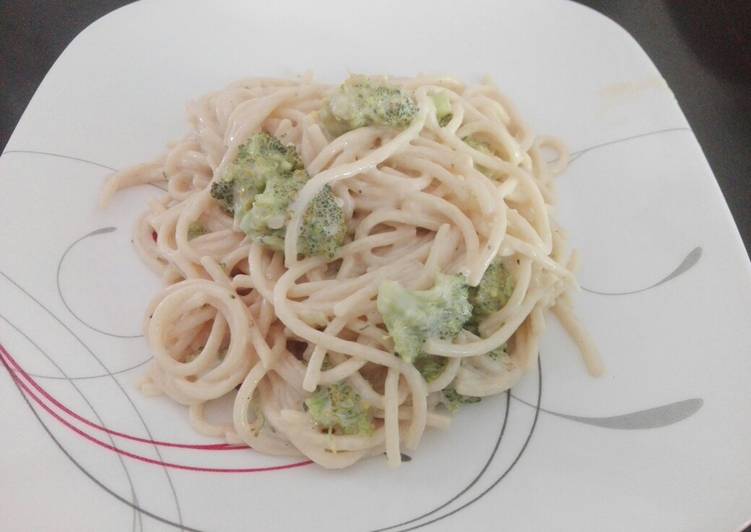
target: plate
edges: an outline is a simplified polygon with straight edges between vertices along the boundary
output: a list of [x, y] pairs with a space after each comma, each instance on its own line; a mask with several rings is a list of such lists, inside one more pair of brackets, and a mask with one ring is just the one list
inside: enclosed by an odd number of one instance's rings
[[[167, 0], [138, 2], [107, 15], [82, 32], [55, 63], [32, 100], [0, 160], [0, 242], [0, 351], [4, 365], [0, 380], [5, 429], [0, 432], [0, 510], [4, 530], [298, 530], [356, 531], [539, 530], [735, 531], [750, 517], [751, 363], [751, 267], [715, 179], [673, 95], [648, 57], [623, 29], [589, 9], [564, 1], [390, 2], [339, 1], [322, 3]], [[573, 163], [560, 180], [560, 220], [584, 259], [576, 307], [601, 349], [608, 373], [598, 380], [588, 377], [574, 347], [553, 320], [541, 346], [540, 366], [508, 394], [462, 410], [447, 433], [430, 432], [410, 461], [394, 472], [376, 458], [339, 472], [220, 446], [190, 430], [186, 411], [164, 399], [143, 397], [134, 387], [150, 354], [139, 332], [143, 309], [159, 282], [139, 261], [128, 243], [135, 217], [158, 190], [149, 187], [122, 193], [107, 211], [96, 206], [100, 183], [114, 169], [149, 159], [185, 130], [184, 104], [190, 99], [247, 75], [289, 76], [310, 70], [325, 81], [340, 81], [349, 71], [392, 74], [447, 73], [472, 82], [489, 73], [512, 98], [536, 132], [560, 135], [573, 150]]]

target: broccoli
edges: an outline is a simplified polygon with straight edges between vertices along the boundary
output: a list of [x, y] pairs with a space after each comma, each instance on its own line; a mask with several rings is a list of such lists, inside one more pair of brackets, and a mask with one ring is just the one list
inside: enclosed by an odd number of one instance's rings
[[212, 183], [210, 190], [210, 194], [219, 204], [222, 209], [229, 214], [234, 214], [234, 190], [235, 184], [231, 181], [223, 180], [219, 180]]
[[[255, 197], [251, 208], [241, 220], [239, 226], [253, 239], [273, 249], [283, 251], [286, 226], [289, 219], [288, 208], [307, 179], [306, 173], [298, 171], [290, 177], [269, 179], [263, 192]], [[347, 231], [347, 226], [344, 213], [330, 187], [326, 185], [314, 198], [305, 211], [299, 239], [298, 252], [305, 256], [324, 256], [333, 257], [344, 242]]]
[[[489, 143], [478, 139], [472, 136], [468, 136], [463, 138], [464, 142], [471, 147], [476, 150], [487, 155], [498, 156], [492, 149]], [[481, 165], [477, 165], [477, 169], [484, 174], [490, 177], [493, 175], [493, 171]]]
[[337, 383], [327, 386], [319, 386], [311, 396], [304, 401], [309, 414], [318, 426], [326, 429], [330, 432], [334, 432], [349, 435], [359, 434], [370, 435], [374, 431], [373, 417], [370, 407], [362, 400], [360, 396], [348, 383]]
[[383, 281], [379, 287], [377, 299], [377, 307], [383, 318], [387, 329], [394, 341], [396, 353], [408, 362], [413, 362], [421, 353], [424, 342], [429, 338], [452, 339], [458, 334], [471, 316], [472, 309], [468, 299], [468, 288], [464, 277], [439, 274], [432, 289], [421, 291], [410, 291], [393, 281]]
[[190, 224], [188, 228], [187, 235], [188, 240], [192, 240], [192, 239], [205, 234], [208, 232], [206, 227], [199, 221], [195, 221]]
[[440, 126], [443, 127], [449, 123], [453, 117], [451, 103], [447, 93], [445, 92], [431, 94], [431, 97], [436, 108], [436, 117]]
[[446, 367], [447, 363], [447, 358], [433, 355], [424, 355], [417, 358], [414, 362], [414, 366], [422, 375], [426, 382], [431, 382], [438, 378], [442, 374]]
[[490, 352], [486, 353], [491, 359], [496, 361], [502, 359], [508, 355], [507, 350], [507, 343], [503, 343], [503, 344]]
[[[226, 212], [233, 214], [237, 225], [252, 239], [276, 250], [283, 250], [285, 229], [289, 219], [289, 207], [308, 178], [300, 158], [294, 146], [286, 146], [277, 139], [265, 133], [257, 133], [241, 146], [235, 159], [222, 179], [214, 182], [209, 192]], [[343, 211], [330, 188], [326, 186], [313, 200], [305, 213], [301, 236], [301, 254], [306, 255], [327, 255], [331, 258], [343, 243], [347, 230], [346, 222]]]
[[462, 139], [464, 142], [474, 149], [482, 153], [490, 155], [495, 155], [494, 151], [490, 147], [489, 143], [478, 139], [472, 136], [467, 136]]
[[234, 160], [222, 178], [212, 184], [210, 191], [212, 197], [217, 200], [222, 208], [229, 213], [235, 215], [235, 219], [238, 223], [251, 207], [255, 196], [263, 192], [269, 179], [273, 177], [290, 176], [297, 170], [303, 170], [303, 165], [294, 146], [285, 146], [276, 138], [266, 133], [259, 133], [254, 135], [238, 148], [238, 152]]
[[413, 97], [400, 88], [372, 80], [362, 76], [350, 77], [341, 85], [336, 90], [326, 101], [319, 114], [321, 123], [331, 136], [337, 137], [353, 129], [371, 125], [378, 125], [401, 129], [407, 127], [416, 115], [418, 107]]
[[470, 324], [475, 328], [480, 322], [491, 314], [501, 309], [509, 301], [514, 289], [514, 279], [499, 260], [495, 260], [488, 267], [478, 285], [469, 289], [469, 300], [472, 305], [472, 318]]
[[337, 203], [337, 199], [330, 187], [326, 185], [316, 196], [308, 207], [303, 217], [303, 222], [298, 243], [298, 252], [306, 256], [325, 256], [332, 258], [343, 244], [347, 231], [347, 225], [342, 207]]
[[442, 390], [442, 398], [441, 402], [452, 412], [456, 412], [461, 405], [477, 403], [481, 401], [481, 397], [466, 396], [458, 393], [453, 387], [450, 386]]
[[285, 229], [289, 216], [288, 209], [307, 177], [303, 171], [297, 171], [291, 176], [275, 176], [268, 179], [262, 193], [256, 195], [253, 201], [252, 206], [241, 218], [238, 225], [248, 236], [272, 249], [283, 250]]
[[228, 172], [228, 178], [233, 179], [247, 177], [260, 184], [257, 188], [262, 189], [264, 184], [269, 178], [281, 175], [290, 175], [296, 171], [304, 169], [302, 161], [293, 145], [286, 146], [278, 139], [266, 133], [262, 132], [252, 136], [248, 141], [239, 147], [234, 163]]

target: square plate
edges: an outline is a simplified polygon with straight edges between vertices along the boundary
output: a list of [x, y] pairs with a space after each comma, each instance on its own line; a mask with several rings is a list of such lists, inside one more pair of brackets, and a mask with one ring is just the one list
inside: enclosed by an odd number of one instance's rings
[[[322, 3], [170, 0], [138, 2], [105, 16], [82, 32], [63, 53], [38, 89], [1, 158], [0, 354], [8, 372], [0, 372], [0, 399], [7, 424], [0, 434], [0, 519], [4, 530], [207, 530], [548, 530], [733, 531], [751, 516], [751, 386], [751, 267], [714, 177], [669, 88], [639, 45], [615, 23], [578, 4], [555, 0], [474, 2], [461, 6], [448, 0], [376, 3], [354, 0]], [[404, 74], [445, 73], [473, 82], [490, 73], [536, 131], [561, 136], [573, 150], [573, 164], [560, 179], [560, 220], [584, 258], [576, 308], [600, 347], [608, 373], [598, 380], [587, 376], [572, 344], [553, 322], [542, 344], [541, 365], [508, 394], [462, 410], [447, 433], [430, 432], [411, 461], [392, 472], [377, 458], [336, 473], [244, 451], [219, 451], [189, 428], [186, 410], [164, 399], [142, 397], [134, 387], [149, 353], [139, 331], [144, 306], [160, 283], [139, 261], [129, 245], [131, 225], [155, 189], [125, 190], [106, 212], [97, 207], [98, 188], [111, 170], [149, 159], [185, 130], [183, 102], [245, 75], [291, 76], [311, 69], [323, 80], [337, 82], [351, 72]]]

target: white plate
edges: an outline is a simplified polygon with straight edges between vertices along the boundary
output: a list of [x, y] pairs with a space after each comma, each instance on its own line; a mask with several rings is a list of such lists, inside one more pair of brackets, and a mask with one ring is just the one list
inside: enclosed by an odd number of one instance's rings
[[[136, 3], [106, 16], [80, 34], [57, 61], [35, 95], [0, 160], [0, 318], [3, 359], [36, 376], [14, 373], [30, 391], [21, 393], [7, 371], [0, 372], [0, 401], [5, 422], [0, 434], [0, 521], [4, 530], [156, 530], [179, 526], [202, 530], [460, 530], [733, 531], [751, 516], [751, 385], [751, 268], [719, 188], [674, 98], [648, 57], [623, 29], [587, 8], [563, 1], [407, 2], [207, 2], [171, 0]], [[129, 243], [130, 227], [155, 189], [127, 190], [104, 212], [97, 207], [98, 189], [109, 170], [149, 159], [185, 130], [183, 102], [245, 75], [290, 75], [311, 69], [328, 82], [340, 80], [348, 73], [450, 73], [472, 82], [489, 73], [516, 102], [535, 130], [563, 137], [578, 155], [560, 182], [560, 218], [585, 259], [580, 282], [589, 289], [576, 297], [579, 312], [600, 346], [608, 371], [602, 379], [588, 378], [569, 339], [553, 325], [543, 341], [540, 373], [530, 374], [508, 397], [499, 397], [463, 410], [448, 433], [430, 433], [410, 462], [393, 472], [377, 458], [336, 473], [309, 466], [258, 472], [204, 472], [184, 467], [225, 469], [266, 468], [290, 463], [246, 451], [217, 451], [156, 446], [129, 438], [210, 445], [188, 427], [186, 411], [164, 399], [145, 399], [133, 387], [149, 354], [139, 333], [142, 310], [159, 283], [137, 260]]]

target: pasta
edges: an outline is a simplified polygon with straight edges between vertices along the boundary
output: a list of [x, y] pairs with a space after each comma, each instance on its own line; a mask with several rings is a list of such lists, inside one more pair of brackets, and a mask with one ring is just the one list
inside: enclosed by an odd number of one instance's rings
[[[274, 455], [305, 456], [327, 468], [344, 468], [367, 456], [385, 454], [390, 467], [400, 464], [401, 450], [417, 448], [426, 427], [447, 428], [453, 407], [510, 389], [536, 361], [539, 340], [545, 328], [545, 311], [551, 309], [580, 347], [590, 374], [602, 372], [596, 350], [572, 312], [569, 292], [575, 285], [576, 256], [566, 251], [566, 235], [552, 217], [556, 196], [554, 177], [566, 168], [568, 154], [558, 139], [534, 135], [505, 96], [488, 81], [472, 87], [446, 77], [372, 78], [352, 87], [389, 86], [390, 95], [407, 95], [411, 114], [398, 126], [372, 121], [335, 134], [325, 122], [338, 88], [316, 82], [310, 75], [290, 80], [246, 78], [188, 104], [190, 132], [156, 160], [116, 173], [104, 184], [103, 205], [122, 187], [164, 182], [167, 193], [151, 202], [136, 224], [134, 242], [137, 252], [166, 285], [149, 306], [143, 327], [154, 359], [140, 387], [146, 394], [163, 394], [189, 408], [189, 419], [196, 431]], [[215, 188], [244, 155], [248, 140], [262, 131], [294, 149], [305, 168], [286, 216], [268, 219], [277, 247], [238, 226], [237, 209], [234, 218], [220, 207]], [[505, 296], [471, 326], [468, 321], [449, 337], [427, 335], [416, 358], [408, 357], [383, 310], [387, 284], [417, 305], [442, 278], [458, 280], [458, 293], [471, 295], [457, 312], [478, 311], [482, 288], [491, 271], [503, 277]], [[346, 236], [334, 253], [305, 255], [308, 212], [323, 190], [331, 191], [345, 223]], [[227, 395], [235, 397], [231, 424], [214, 423], [204, 415], [205, 404]], [[345, 403], [355, 410], [334, 410]]]

